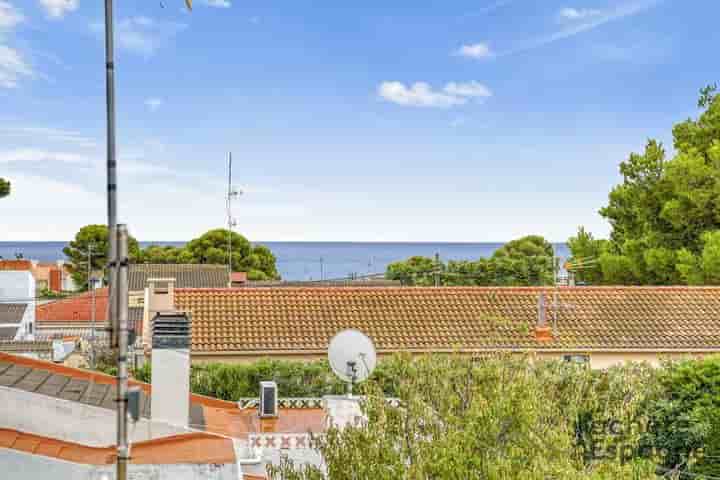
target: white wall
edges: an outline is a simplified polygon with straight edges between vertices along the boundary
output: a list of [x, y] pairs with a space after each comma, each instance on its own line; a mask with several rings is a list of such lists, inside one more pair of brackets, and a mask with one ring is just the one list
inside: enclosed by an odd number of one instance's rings
[[186, 427], [188, 422], [190, 383], [189, 385], [190, 371], [190, 352], [186, 349], [169, 349], [157, 348], [152, 351], [153, 388], [151, 413], [152, 420], [180, 426]]
[[[0, 386], [0, 428], [7, 428], [85, 445], [103, 447], [114, 444], [116, 440], [116, 411], [92, 406], [16, 389]], [[182, 428], [141, 418], [134, 426], [130, 426], [129, 431], [133, 442], [168, 436], [189, 431]]]
[[30, 271], [0, 271], [0, 303], [22, 303], [27, 305], [24, 315], [18, 329], [15, 340], [33, 340], [34, 336], [30, 334], [31, 325], [35, 326], [36, 287], [36, 283]]

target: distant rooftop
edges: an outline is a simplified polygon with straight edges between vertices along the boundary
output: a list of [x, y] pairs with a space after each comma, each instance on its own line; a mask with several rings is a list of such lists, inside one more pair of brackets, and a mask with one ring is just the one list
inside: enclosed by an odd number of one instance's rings
[[129, 291], [142, 291], [147, 285], [149, 279], [158, 278], [175, 278], [175, 288], [224, 288], [228, 287], [230, 277], [227, 265], [193, 264], [131, 264], [129, 270]]

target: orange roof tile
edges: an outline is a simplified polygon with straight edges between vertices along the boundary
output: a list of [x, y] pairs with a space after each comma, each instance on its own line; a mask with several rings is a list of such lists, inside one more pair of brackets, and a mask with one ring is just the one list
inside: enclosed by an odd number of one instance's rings
[[[92, 314], [92, 295], [89, 291], [78, 295], [36, 306], [36, 320], [40, 322], [90, 322]], [[107, 320], [108, 288], [100, 288], [95, 291], [95, 320], [98, 322], [103, 322]]]
[[[183, 463], [206, 464], [219, 464], [236, 463], [236, 458], [232, 440], [215, 435], [197, 432], [133, 443], [131, 453], [131, 464], [176, 464]], [[9, 429], [0, 429], [0, 447], [22, 451], [28, 453], [45, 456], [82, 464], [103, 465], [115, 462], [116, 450], [114, 446], [102, 447], [94, 447], [21, 432]]]
[[[177, 289], [176, 307], [192, 314], [192, 351], [204, 354], [221, 354], [324, 353], [332, 336], [344, 328], [358, 328], [372, 338], [380, 352], [407, 351], [434, 351], [510, 349], [705, 351], [720, 349], [720, 287], [462, 287], [420, 288], [351, 288]], [[553, 340], [539, 343], [534, 336], [539, 293], [547, 294], [547, 322], [553, 329]]]

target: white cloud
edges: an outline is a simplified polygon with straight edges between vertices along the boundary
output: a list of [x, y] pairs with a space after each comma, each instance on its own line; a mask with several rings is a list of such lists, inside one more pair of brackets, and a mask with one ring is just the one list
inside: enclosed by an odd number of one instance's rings
[[152, 97], [145, 100], [144, 104], [148, 107], [151, 112], [154, 112], [158, 110], [163, 104], [164, 103], [162, 99], [156, 97]]
[[463, 83], [450, 82], [445, 86], [444, 91], [449, 94], [460, 97], [476, 98], [481, 97], [488, 97], [492, 96], [492, 92], [484, 85], [476, 81], [469, 82]]
[[42, 149], [28, 148], [20, 148], [4, 151], [0, 151], [0, 163], [29, 162], [58, 162], [78, 164], [90, 164], [93, 160], [89, 157], [81, 154], [65, 152], [59, 152]]
[[33, 77], [34, 73], [33, 69], [18, 50], [8, 45], [4, 38], [4, 34], [11, 32], [15, 27], [24, 21], [24, 15], [11, 4], [4, 0], [0, 0], [0, 88], [16, 88], [23, 77]]
[[230, 0], [203, 0], [202, 3], [207, 6], [218, 8], [229, 8], [233, 5], [232, 4]]
[[602, 15], [602, 10], [596, 9], [579, 9], [566, 7], [559, 10], [558, 17], [562, 20], [568, 21], [566, 20], [574, 21]]
[[610, 22], [632, 16], [647, 11], [664, 0], [633, 0], [602, 10], [583, 10], [567, 9], [569, 24], [560, 30], [531, 40], [513, 49], [500, 53], [500, 57], [528, 51], [548, 45], [561, 40], [573, 37], [579, 34], [587, 32]]
[[464, 83], [451, 82], [446, 84], [442, 90], [433, 90], [429, 84], [424, 82], [417, 82], [408, 87], [400, 81], [382, 82], [378, 89], [378, 96], [390, 102], [405, 106], [445, 108], [466, 104], [472, 99], [489, 97], [493, 94], [487, 87], [475, 81]]
[[469, 58], [478, 59], [493, 57], [493, 53], [489, 47], [486, 43], [475, 43], [477, 44], [463, 45], [455, 52], [455, 56], [456, 55]]
[[19, 82], [22, 77], [33, 77], [34, 73], [33, 69], [25, 60], [19, 51], [6, 45], [0, 44], [0, 88], [13, 88], [17, 87]]
[[0, 0], [0, 30], [7, 29], [11, 29], [20, 23], [24, 21], [24, 17], [22, 13], [16, 9], [13, 5], [8, 2], [4, 0]]
[[[149, 57], [181, 31], [186, 28], [185, 24], [167, 21], [157, 21], [151, 18], [143, 16], [123, 18], [115, 24], [115, 34], [116, 42], [119, 48]], [[101, 22], [97, 22], [90, 25], [91, 30], [99, 36], [104, 36], [104, 24]]]
[[75, 146], [89, 148], [98, 147], [97, 141], [78, 132], [54, 128], [26, 126], [0, 126], [0, 138], [22, 139], [24, 141], [29, 140], [35, 140], [39, 138], [51, 142], [59, 142], [71, 144]]
[[62, 18], [66, 13], [74, 11], [79, 7], [79, 0], [40, 0], [41, 5], [44, 7], [48, 16], [52, 18]]

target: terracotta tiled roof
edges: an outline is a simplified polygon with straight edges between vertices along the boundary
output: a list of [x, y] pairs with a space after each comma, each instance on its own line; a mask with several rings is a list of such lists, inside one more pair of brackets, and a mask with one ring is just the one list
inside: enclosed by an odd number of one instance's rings
[[29, 260], [0, 260], [0, 270], [19, 271], [30, 271], [32, 268], [32, 262]]
[[[236, 459], [232, 440], [214, 435], [199, 432], [178, 435], [134, 443], [132, 447], [131, 464], [178, 464], [182, 463], [201, 464], [220, 464], [235, 463]], [[0, 448], [6, 448], [82, 464], [101, 465], [114, 463], [116, 456], [115, 446], [101, 447], [94, 447], [12, 430], [0, 428]]]
[[[332, 336], [344, 328], [359, 328], [372, 338], [380, 352], [405, 351], [479, 351], [492, 349], [701, 351], [720, 350], [720, 287], [639, 287], [509, 288], [461, 287], [439, 288], [384, 288], [336, 288], [188, 289], [176, 291], [176, 307], [192, 314], [192, 350], [198, 353], [260, 354], [273, 352], [324, 353]], [[553, 326], [554, 338], [548, 342], [536, 342], [534, 333], [537, 317], [538, 296], [542, 293], [546, 295], [548, 323]]]
[[192, 264], [131, 264], [129, 270], [129, 291], [140, 291], [147, 287], [147, 280], [153, 278], [175, 278], [175, 288], [223, 288], [228, 286], [229, 276], [228, 267], [224, 265]]
[[24, 303], [0, 303], [0, 323], [19, 323], [22, 321], [25, 311], [28, 305]]
[[[92, 304], [92, 296], [90, 292], [86, 292], [79, 295], [43, 304], [36, 307], [36, 320], [39, 322], [88, 322], [91, 320]], [[108, 288], [100, 288], [95, 290], [95, 318], [96, 322], [102, 322], [107, 320], [107, 306]]]

